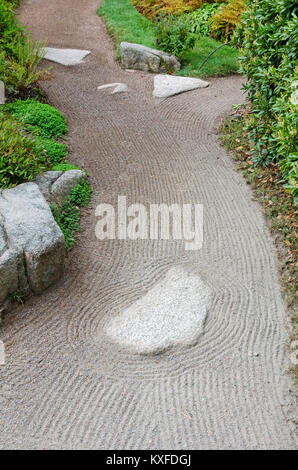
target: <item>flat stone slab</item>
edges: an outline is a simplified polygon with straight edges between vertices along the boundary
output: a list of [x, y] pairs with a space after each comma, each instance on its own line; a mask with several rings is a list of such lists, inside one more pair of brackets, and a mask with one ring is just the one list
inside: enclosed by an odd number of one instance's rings
[[202, 332], [210, 302], [211, 294], [210, 290], [198, 276], [189, 273], [180, 267], [176, 267], [169, 270], [162, 281], [158, 283], [142, 297], [116, 317], [109, 321], [105, 329], [106, 334], [114, 341], [134, 353], [143, 354], [159, 354], [172, 347], [190, 346], [196, 343], [199, 336]]
[[46, 48], [46, 53], [44, 57], [45, 59], [64, 65], [68, 66], [75, 65], [82, 63], [84, 58], [91, 52], [87, 50], [71, 49], [50, 48]]
[[124, 83], [109, 83], [111, 84], [106, 84], [99, 86], [98, 86], [97, 90], [100, 90], [109, 88], [113, 88], [113, 91], [110, 93], [113, 94], [125, 92], [128, 90], [128, 86]]
[[174, 76], [170, 75], [158, 75], [154, 77], [154, 85], [153, 96], [160, 98], [164, 98], [184, 92], [192, 90], [199, 88], [204, 88], [210, 85], [208, 82], [195, 78]]

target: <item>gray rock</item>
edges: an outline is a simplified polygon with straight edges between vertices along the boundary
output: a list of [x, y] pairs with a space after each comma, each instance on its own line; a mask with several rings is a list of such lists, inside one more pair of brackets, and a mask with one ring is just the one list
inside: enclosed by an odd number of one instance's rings
[[63, 65], [69, 66], [79, 64], [83, 62], [83, 60], [90, 52], [89, 50], [71, 49], [48, 48], [47, 49], [44, 58], [51, 61], [56, 62]]
[[0, 257], [0, 304], [11, 294], [19, 289], [18, 276], [18, 266], [19, 254], [17, 250], [7, 250]]
[[140, 354], [157, 354], [174, 347], [188, 347], [196, 343], [200, 334], [202, 333], [204, 324], [211, 298], [210, 290], [199, 277], [187, 272], [180, 267], [174, 267], [169, 270], [163, 280], [155, 285], [149, 292], [125, 310], [118, 316], [110, 320], [105, 327], [105, 332], [111, 339], [132, 352]]
[[6, 251], [7, 247], [7, 243], [6, 236], [3, 226], [0, 225], [0, 256]]
[[142, 45], [124, 42], [120, 44], [121, 61], [126, 69], [135, 69], [144, 71], [157, 73], [162, 72], [172, 72], [180, 70], [180, 63], [177, 58], [162, 51], [156, 50]]
[[0, 80], [0, 105], [3, 104], [5, 104], [5, 87], [3, 81]]
[[64, 173], [52, 184], [51, 189], [51, 196], [59, 205], [67, 197], [72, 189], [82, 180], [87, 178], [86, 174], [80, 170], [69, 170]]
[[51, 185], [64, 173], [61, 171], [48, 171], [42, 174], [41, 174], [36, 177], [35, 182], [44, 196], [47, 200], [50, 200], [50, 193]]
[[187, 91], [193, 90], [199, 88], [203, 88], [209, 86], [209, 83], [195, 78], [174, 76], [170, 75], [158, 75], [154, 77], [154, 87], [153, 96], [160, 98], [164, 98], [181, 93]]
[[[4, 228], [9, 249], [2, 256], [2, 274], [9, 282], [8, 290], [1, 286], [0, 291], [0, 298], [16, 288], [23, 290], [28, 285], [33, 292], [39, 293], [49, 286], [61, 276], [64, 268], [65, 244], [64, 236], [55, 221], [48, 205], [38, 187], [35, 183], [24, 183], [14, 188], [1, 191], [0, 198], [0, 213], [4, 222]], [[17, 286], [15, 279], [15, 273], [17, 273]], [[17, 253], [16, 259], [11, 253]]]

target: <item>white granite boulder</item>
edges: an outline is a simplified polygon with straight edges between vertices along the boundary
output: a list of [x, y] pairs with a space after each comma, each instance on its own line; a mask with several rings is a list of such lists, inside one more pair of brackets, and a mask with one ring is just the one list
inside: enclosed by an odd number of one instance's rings
[[112, 340], [133, 353], [145, 355], [152, 355], [159, 354], [171, 348], [189, 347], [195, 344], [203, 330], [204, 324], [211, 301], [211, 292], [199, 276], [186, 272], [182, 267], [173, 267], [167, 273], [164, 278], [143, 296], [116, 317], [112, 318], [106, 325], [105, 332]]
[[125, 42], [120, 43], [121, 62], [126, 69], [132, 69], [141, 70], [147, 72], [153, 72], [157, 73], [164, 72], [174, 72], [180, 70], [180, 61], [174, 56], [158, 50], [152, 49], [146, 46]]

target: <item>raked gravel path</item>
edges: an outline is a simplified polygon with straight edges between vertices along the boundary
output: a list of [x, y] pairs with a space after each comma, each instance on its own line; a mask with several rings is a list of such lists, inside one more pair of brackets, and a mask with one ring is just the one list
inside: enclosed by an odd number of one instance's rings
[[[81, 64], [68, 67], [52, 63], [53, 79], [43, 85], [51, 102], [67, 116], [69, 130], [69, 142], [73, 151], [71, 158], [89, 172], [94, 191], [91, 209], [86, 211], [78, 244], [69, 257], [63, 280], [40, 297], [32, 297], [22, 306], [15, 307], [5, 318], [0, 334], [6, 345], [7, 365], [0, 367], [0, 448], [181, 449], [282, 449], [295, 447], [294, 432], [291, 419], [292, 401], [286, 372], [288, 365], [286, 312], [281, 296], [274, 248], [259, 207], [251, 198], [250, 190], [219, 143], [216, 132], [220, 118], [231, 109], [231, 104], [243, 102], [240, 76], [210, 79], [210, 86], [162, 100], [152, 98], [153, 75], [122, 70], [115, 62], [114, 47], [102, 20], [96, 16], [98, 0], [24, 0], [20, 10], [20, 17], [36, 39], [47, 40], [49, 47], [91, 50]], [[128, 202], [157, 203], [204, 203], [204, 242], [202, 250], [185, 252], [183, 242], [151, 241], [98, 241], [95, 236], [95, 206], [101, 202], [116, 203], [118, 195], [127, 195]], [[124, 333], [124, 339], [131, 347], [116, 346], [121, 339], [121, 316], [133, 325], [139, 305], [144, 315], [144, 301], [159, 297], [167, 315], [171, 309], [157, 286], [162, 285], [169, 299], [177, 281], [181, 290], [185, 275], [191, 286], [201, 285], [209, 300], [203, 331], [196, 342], [187, 345], [179, 343], [179, 321], [169, 327], [175, 346], [161, 354], [140, 354]], [[111, 89], [96, 89], [106, 83], [126, 83], [129, 90], [125, 93], [111, 94]], [[135, 331], [136, 338], [147, 349], [146, 340]], [[189, 300], [185, 298], [186, 311], [193, 315]], [[158, 330], [157, 341], [164, 342]], [[148, 331], [154, 331], [153, 319]]]

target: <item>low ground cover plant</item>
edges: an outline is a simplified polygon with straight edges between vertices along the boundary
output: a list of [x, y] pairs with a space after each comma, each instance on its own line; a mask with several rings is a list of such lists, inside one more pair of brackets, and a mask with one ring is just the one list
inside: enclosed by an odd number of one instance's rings
[[63, 136], [67, 130], [66, 120], [60, 111], [48, 104], [40, 102], [34, 99], [20, 100], [20, 99], [10, 103], [6, 107], [7, 111], [11, 113], [15, 117], [32, 126], [36, 126], [43, 137], [50, 138], [54, 136], [59, 137]]
[[51, 206], [52, 213], [57, 223], [64, 234], [66, 249], [68, 252], [76, 243], [75, 235], [80, 229], [79, 223], [81, 214], [80, 207], [84, 207], [88, 205], [91, 199], [92, 191], [88, 181], [84, 180], [77, 185], [71, 192], [70, 194], [60, 206], [54, 205]]

